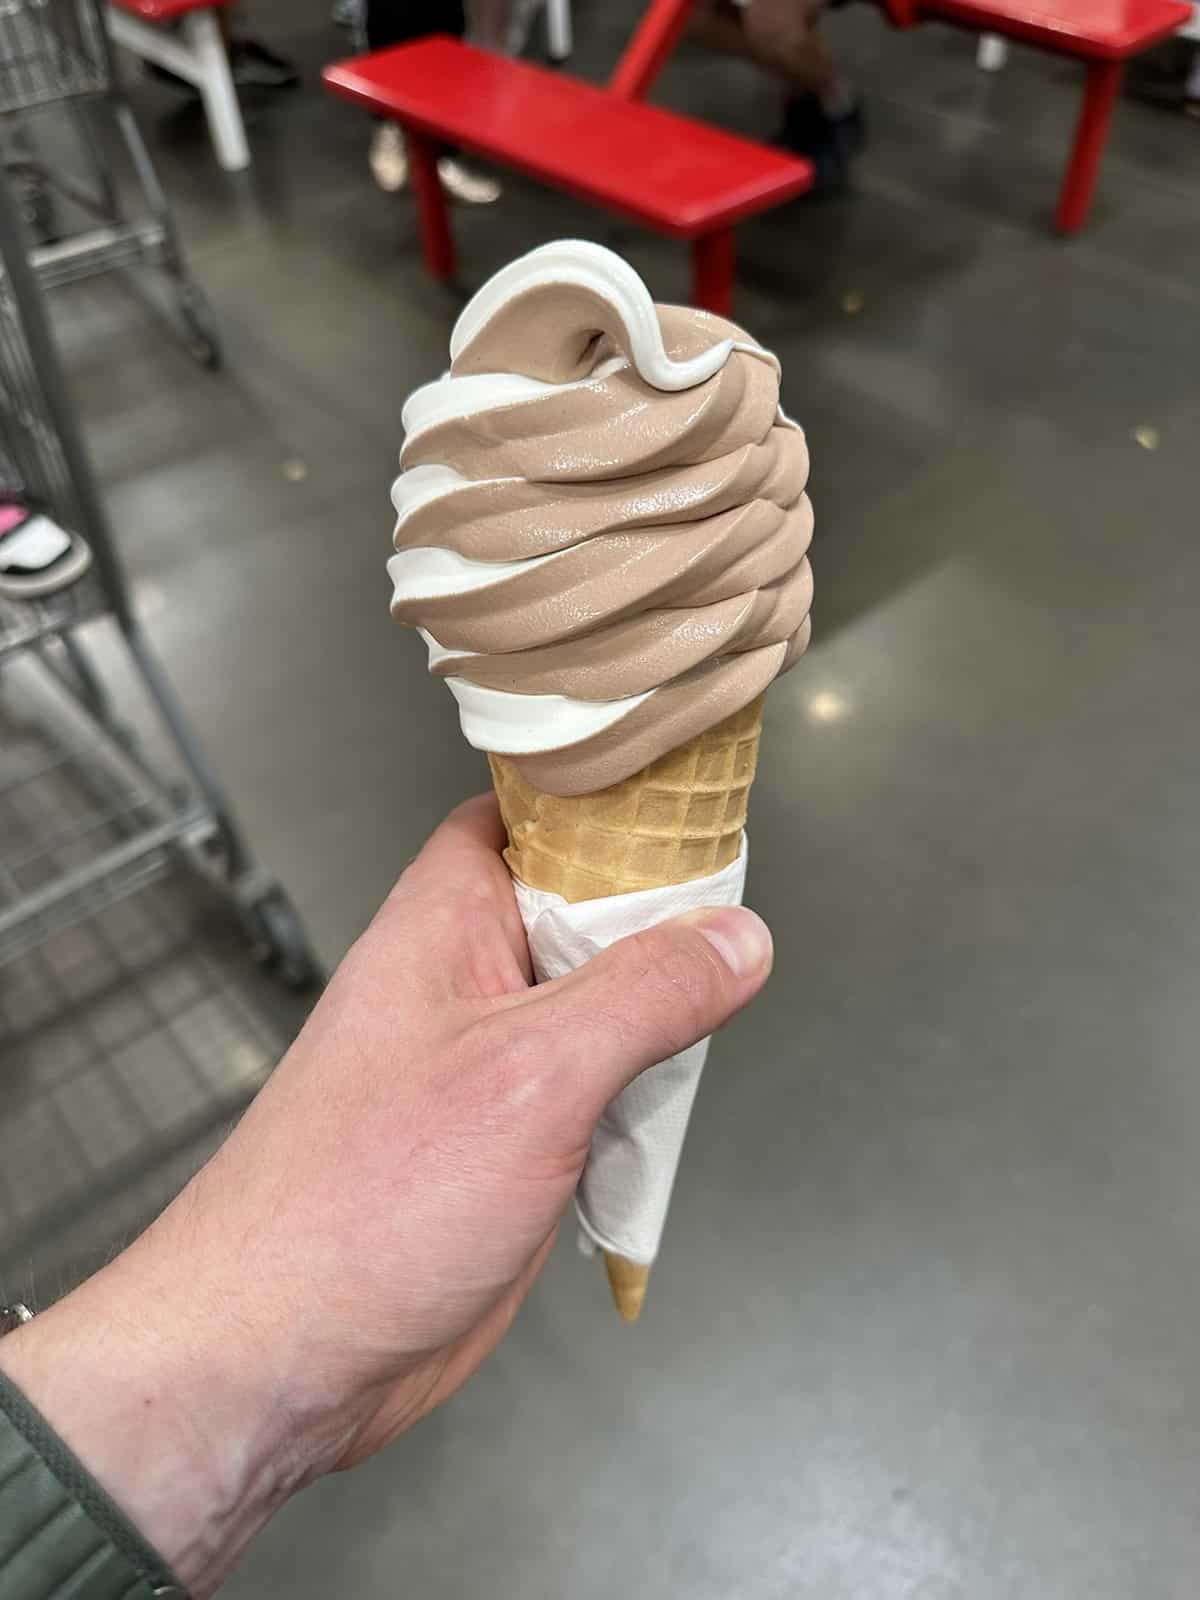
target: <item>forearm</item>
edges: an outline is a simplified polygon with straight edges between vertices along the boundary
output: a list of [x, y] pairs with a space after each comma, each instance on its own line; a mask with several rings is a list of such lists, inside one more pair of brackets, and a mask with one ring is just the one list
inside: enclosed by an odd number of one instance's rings
[[503, 832], [494, 800], [459, 807], [410, 868], [346, 960], [287, 1056], [217, 1155], [139, 1241], [81, 1289], [0, 1342], [0, 1365], [197, 1599], [210, 1595], [258, 1529], [293, 1491], [318, 1475], [364, 1461], [451, 1394], [494, 1349], [549, 1254], [557, 1222], [575, 1189], [600, 1112], [638, 1073], [712, 1033], [760, 989], [770, 968], [770, 935], [751, 913], [728, 907], [693, 913], [614, 945], [569, 976], [535, 987], [502, 847]]
[[189, 1287], [188, 1262], [166, 1260], [161, 1237], [151, 1235], [78, 1290], [0, 1343], [0, 1365], [197, 1598], [211, 1594], [254, 1534], [303, 1477], [286, 1413], [263, 1389], [270, 1362], [256, 1358], [242, 1328], [230, 1327], [199, 1281]]

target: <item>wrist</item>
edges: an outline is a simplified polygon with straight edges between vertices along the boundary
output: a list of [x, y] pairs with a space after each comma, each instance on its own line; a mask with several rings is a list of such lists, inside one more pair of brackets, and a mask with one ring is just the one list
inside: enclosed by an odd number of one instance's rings
[[269, 1351], [259, 1350], [245, 1328], [223, 1318], [222, 1309], [191, 1276], [186, 1258], [173, 1261], [154, 1231], [76, 1292], [0, 1343], [0, 1365], [195, 1596], [210, 1595], [255, 1533], [305, 1477], [285, 1409], [273, 1402]]

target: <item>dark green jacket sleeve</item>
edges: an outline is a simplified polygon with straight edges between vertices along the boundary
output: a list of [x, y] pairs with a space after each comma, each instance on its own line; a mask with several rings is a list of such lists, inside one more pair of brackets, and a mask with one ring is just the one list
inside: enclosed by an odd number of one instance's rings
[[160, 1558], [15, 1385], [0, 1372], [0, 1600], [150, 1600], [153, 1596], [185, 1598], [185, 1593]]

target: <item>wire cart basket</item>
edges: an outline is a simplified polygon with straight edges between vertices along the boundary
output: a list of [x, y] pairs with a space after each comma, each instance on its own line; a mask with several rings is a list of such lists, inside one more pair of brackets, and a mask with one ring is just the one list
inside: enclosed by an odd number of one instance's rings
[[[36, 279], [24, 247], [18, 206], [6, 184], [0, 182], [0, 485], [47, 509], [59, 525], [84, 537], [94, 557], [90, 571], [71, 586], [40, 600], [0, 600], [0, 968], [182, 864], [199, 872], [228, 895], [260, 953], [291, 986], [303, 987], [321, 976], [304, 930], [284, 891], [257, 863], [218, 782], [131, 610], [126, 585], [50, 334]], [[117, 700], [144, 712], [137, 737], [116, 709]]]
[[[158, 269], [165, 278], [176, 317], [189, 349], [199, 362], [214, 368], [221, 363], [221, 347], [216, 322], [207, 300], [187, 271], [172, 213], [145, 144], [117, 78], [111, 45], [97, 0], [0, 0], [0, 149], [34, 238], [33, 263], [40, 282], [47, 288], [117, 268], [142, 265]], [[123, 148], [140, 196], [135, 215], [128, 212], [111, 157], [113, 134]], [[43, 159], [39, 146], [44, 131], [60, 157], [66, 136], [73, 134], [72, 164], [84, 170], [68, 175], [61, 159]], [[47, 129], [41, 112], [55, 113], [56, 125]], [[70, 230], [66, 215], [86, 224]]]

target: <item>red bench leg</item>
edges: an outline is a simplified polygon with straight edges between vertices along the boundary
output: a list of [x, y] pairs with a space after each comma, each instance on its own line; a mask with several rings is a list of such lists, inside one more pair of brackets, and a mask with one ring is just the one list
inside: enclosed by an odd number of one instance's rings
[[734, 230], [730, 227], [697, 239], [693, 243], [693, 267], [691, 301], [693, 305], [728, 318], [732, 312], [735, 250], [734, 241]]
[[651, 0], [633, 36], [621, 57], [609, 83], [609, 91], [624, 98], [641, 100], [649, 93], [687, 26], [695, 0]]
[[1120, 61], [1095, 61], [1088, 64], [1086, 87], [1072, 151], [1060, 194], [1056, 217], [1056, 226], [1060, 232], [1070, 234], [1078, 231], [1086, 220], [1107, 137], [1113, 110], [1123, 75], [1124, 63]]
[[428, 270], [436, 279], [445, 280], [453, 276], [455, 269], [455, 248], [449, 220], [447, 199], [438, 174], [438, 148], [436, 144], [406, 128], [405, 135], [421, 232], [423, 253]]

